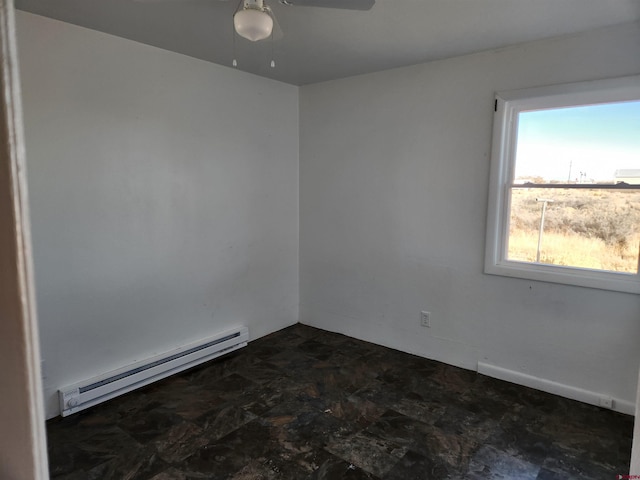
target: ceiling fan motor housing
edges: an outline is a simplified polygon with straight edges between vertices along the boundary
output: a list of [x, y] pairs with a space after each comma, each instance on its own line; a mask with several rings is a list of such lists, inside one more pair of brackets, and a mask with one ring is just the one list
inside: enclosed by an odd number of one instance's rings
[[262, 0], [244, 0], [243, 7], [243, 9], [254, 9], [262, 11], [264, 11], [264, 1]]

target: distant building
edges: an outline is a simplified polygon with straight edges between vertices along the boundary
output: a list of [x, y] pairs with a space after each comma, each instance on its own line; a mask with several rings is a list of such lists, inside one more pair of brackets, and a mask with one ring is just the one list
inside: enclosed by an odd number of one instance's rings
[[615, 171], [615, 183], [619, 183], [624, 182], [630, 184], [640, 184], [640, 169], [619, 169]]

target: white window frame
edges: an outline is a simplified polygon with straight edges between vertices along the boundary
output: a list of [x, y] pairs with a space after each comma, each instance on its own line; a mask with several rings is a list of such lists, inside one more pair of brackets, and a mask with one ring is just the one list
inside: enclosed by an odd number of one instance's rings
[[518, 114], [525, 111], [640, 100], [640, 75], [634, 76], [500, 92], [496, 93], [494, 119], [485, 258], [485, 273], [511, 277], [640, 294], [640, 274], [617, 272], [507, 260], [510, 206], [510, 192], [514, 177], [518, 124]]

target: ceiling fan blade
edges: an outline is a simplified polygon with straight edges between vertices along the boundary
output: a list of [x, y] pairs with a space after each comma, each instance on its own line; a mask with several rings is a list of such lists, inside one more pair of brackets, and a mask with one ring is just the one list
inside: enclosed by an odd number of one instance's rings
[[375, 3], [375, 0], [280, 0], [281, 3], [288, 6], [304, 6], [326, 8], [366, 11], [371, 9]]
[[[197, 0], [133, 0], [133, 2], [138, 3], [184, 3], [196, 1]], [[223, 2], [227, 2], [230, 0], [218, 0], [216, 1]]]

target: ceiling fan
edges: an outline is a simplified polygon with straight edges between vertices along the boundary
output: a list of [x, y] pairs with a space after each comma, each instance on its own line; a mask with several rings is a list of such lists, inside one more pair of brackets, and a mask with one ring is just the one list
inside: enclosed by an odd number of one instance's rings
[[[272, 10], [263, 0], [241, 0], [233, 16], [234, 22], [234, 27], [237, 34], [249, 40], [254, 42], [266, 39], [272, 36], [274, 28], [274, 23], [279, 34], [281, 34], [281, 30], [278, 25]], [[274, 0], [287, 7], [301, 6], [363, 11], [370, 10], [375, 3], [375, 0]], [[153, 3], [166, 0], [134, 0], [143, 3]], [[181, 1], [179, 0], [167, 0], [170, 1]], [[229, 0], [219, 0], [225, 2]]]

